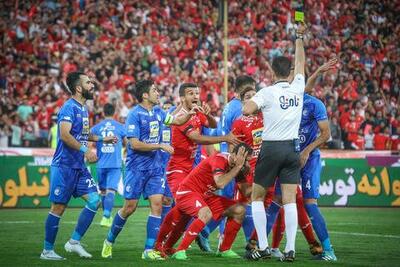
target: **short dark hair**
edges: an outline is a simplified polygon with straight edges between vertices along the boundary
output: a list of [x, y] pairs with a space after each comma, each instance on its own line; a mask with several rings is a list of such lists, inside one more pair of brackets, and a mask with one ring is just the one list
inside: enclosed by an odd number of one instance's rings
[[237, 77], [235, 81], [235, 91], [236, 93], [240, 93], [240, 89], [241, 90], [243, 86], [248, 85], [252, 85], [256, 83], [256, 82], [251, 76], [245, 75], [241, 75]]
[[193, 83], [184, 83], [180, 85], [179, 90], [179, 96], [184, 96], [185, 94], [185, 90], [188, 88], [194, 88], [198, 87], [197, 84]]
[[240, 143], [234, 147], [232, 153], [237, 154], [240, 148], [243, 147], [245, 148], [245, 152], [246, 150], [250, 156], [253, 152], [253, 149], [248, 145], [245, 143]]
[[240, 95], [240, 99], [243, 100], [245, 94], [248, 92], [253, 90], [256, 91], [256, 88], [253, 86], [246, 86], [242, 91], [241, 89]]
[[105, 116], [110, 117], [108, 116], [113, 116], [115, 111], [115, 107], [111, 104], [110, 103], [106, 103], [103, 108], [104, 114]]
[[291, 69], [291, 62], [289, 58], [282, 56], [278, 56], [274, 58], [272, 64], [272, 69], [277, 77], [286, 78], [289, 76]]
[[69, 72], [66, 79], [66, 83], [68, 87], [68, 89], [71, 93], [73, 96], [76, 92], [76, 88], [79, 84], [80, 86], [80, 79], [82, 75], [86, 75], [85, 73], [81, 72]]
[[154, 83], [154, 81], [150, 80], [140, 80], [135, 84], [134, 94], [137, 99], [139, 103], [143, 102], [143, 94], [145, 93], [149, 93], [150, 89], [150, 88]]

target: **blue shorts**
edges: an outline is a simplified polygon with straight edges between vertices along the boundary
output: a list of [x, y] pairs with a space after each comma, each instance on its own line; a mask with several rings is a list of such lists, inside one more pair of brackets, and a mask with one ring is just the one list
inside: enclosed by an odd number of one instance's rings
[[319, 153], [314, 153], [316, 154], [311, 154], [306, 164], [301, 171], [302, 185], [303, 199], [318, 199], [320, 195], [319, 196], [320, 176], [322, 167]]
[[118, 186], [121, 176], [121, 168], [97, 168], [96, 171], [97, 171], [97, 175], [99, 188], [101, 190], [112, 189], [116, 191], [118, 190]]
[[163, 194], [164, 196], [169, 198], [173, 198], [173, 195], [171, 191], [167, 182], [167, 177], [166, 179], [165, 173], [162, 179], [162, 186], [164, 189], [164, 194]]
[[67, 204], [72, 196], [75, 198], [94, 192], [97, 192], [97, 188], [96, 183], [89, 172], [87, 168], [81, 169], [72, 169], [68, 167], [55, 166], [51, 166], [49, 199], [52, 203], [56, 203]]
[[127, 169], [124, 184], [124, 198], [129, 200], [132, 199], [139, 199], [142, 194], [145, 199], [152, 195], [159, 194], [163, 195], [165, 188], [162, 186], [166, 184], [164, 175], [163, 168], [155, 168], [157, 169], [143, 170], [132, 169], [134, 170]]

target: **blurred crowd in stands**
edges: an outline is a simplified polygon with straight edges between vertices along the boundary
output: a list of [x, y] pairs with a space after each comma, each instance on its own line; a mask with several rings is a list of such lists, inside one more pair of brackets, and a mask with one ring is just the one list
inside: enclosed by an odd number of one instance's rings
[[[223, 84], [223, 32], [220, 0], [123, 0], [119, 1], [83, 0], [44, 0], [38, 1], [15, 0], [0, 2], [0, 146], [26, 147], [49, 146], [56, 130], [52, 129], [59, 109], [69, 96], [64, 83], [67, 72], [81, 70], [91, 74], [96, 83], [97, 90], [94, 101], [89, 101], [91, 124], [98, 122], [102, 118], [101, 109], [106, 102], [116, 105], [117, 119], [123, 122], [129, 110], [136, 102], [130, 92], [136, 81], [145, 78], [155, 79], [162, 93], [161, 102], [171, 101], [175, 103], [179, 100], [177, 89], [182, 82], [197, 82], [201, 89], [201, 99], [210, 105], [215, 116], [220, 116], [224, 101], [222, 92]], [[304, 7], [309, 30], [305, 40], [308, 76], [331, 57], [339, 57], [340, 63], [336, 69], [320, 77], [313, 93], [326, 104], [330, 121], [332, 137], [328, 147], [340, 149], [398, 150], [400, 129], [399, 95], [400, 85], [400, 25], [399, 20], [400, 6], [397, 1], [386, 0], [372, 1], [306, 0]], [[271, 85], [272, 75], [269, 65], [275, 55], [294, 56], [295, 25], [293, 11], [297, 4], [293, 1], [259, 0], [229, 0], [229, 86], [228, 99], [233, 97], [233, 80], [239, 74], [251, 74], [260, 84]]]

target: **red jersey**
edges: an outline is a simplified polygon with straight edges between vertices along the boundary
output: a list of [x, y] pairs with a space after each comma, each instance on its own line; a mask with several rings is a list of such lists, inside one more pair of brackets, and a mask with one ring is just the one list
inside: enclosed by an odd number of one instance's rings
[[200, 162], [200, 164], [193, 169], [190, 173], [183, 181], [180, 185], [177, 194], [178, 196], [180, 192], [186, 192], [184, 191], [196, 192], [206, 195], [215, 191], [218, 189], [215, 182], [214, 177], [216, 175], [221, 175], [227, 173], [229, 169], [228, 159], [229, 153], [216, 153], [211, 156]]
[[238, 135], [244, 135], [240, 139], [248, 145], [253, 149], [253, 153], [252, 158], [249, 162], [251, 167], [254, 168], [257, 161], [258, 156], [261, 149], [262, 142], [263, 122], [263, 116], [261, 112], [254, 116], [242, 116], [234, 121], [232, 125], [232, 130], [233, 134]]
[[385, 150], [387, 149], [387, 145], [390, 140], [391, 139], [387, 136], [381, 133], [379, 133], [374, 136], [374, 149], [377, 150]]
[[[172, 131], [172, 140], [171, 145], [174, 149], [174, 153], [171, 157], [168, 166], [167, 170], [169, 171], [178, 170], [176, 169], [188, 171], [189, 173], [193, 166], [197, 148], [197, 144], [191, 140], [188, 136], [191, 132], [198, 130], [200, 134], [203, 126], [208, 126], [208, 121], [206, 116], [202, 113], [198, 112], [197, 114], [192, 116], [186, 123], [180, 126], [176, 126], [174, 125], [171, 127]], [[177, 116], [182, 114], [187, 111], [180, 111]]]

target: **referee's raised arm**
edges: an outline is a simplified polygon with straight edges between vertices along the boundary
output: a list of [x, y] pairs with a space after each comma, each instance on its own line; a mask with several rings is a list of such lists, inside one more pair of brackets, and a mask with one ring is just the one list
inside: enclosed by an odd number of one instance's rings
[[304, 77], [305, 73], [305, 54], [303, 40], [304, 33], [306, 29], [306, 27], [304, 23], [300, 23], [296, 31], [295, 52], [295, 60], [294, 73], [294, 77], [298, 74], [302, 74]]

